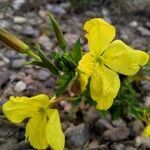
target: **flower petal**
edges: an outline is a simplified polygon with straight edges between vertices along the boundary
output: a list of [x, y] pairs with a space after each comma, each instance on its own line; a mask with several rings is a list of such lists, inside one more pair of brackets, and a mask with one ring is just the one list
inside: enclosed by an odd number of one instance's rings
[[150, 124], [146, 126], [143, 132], [143, 135], [146, 137], [150, 137]]
[[65, 139], [63, 132], [62, 132], [60, 120], [58, 111], [56, 110], [58, 109], [49, 109], [48, 111], [47, 109], [47, 114], [49, 118], [49, 119], [46, 129], [46, 134], [47, 140], [51, 148], [55, 150], [62, 150], [64, 149]]
[[48, 96], [44, 95], [45, 94], [41, 94], [30, 98], [26, 97], [16, 97], [16, 98], [12, 96], [11, 95], [10, 100], [3, 105], [3, 111], [6, 117], [11, 121], [15, 123], [17, 123], [21, 122], [26, 118], [32, 117], [41, 107], [44, 108], [46, 108], [49, 104], [50, 103], [49, 100]]
[[103, 55], [105, 65], [106, 65], [113, 70], [119, 73], [126, 75], [134, 75], [138, 70], [139, 72], [140, 66], [144, 66], [148, 61], [149, 59], [149, 55], [144, 52], [137, 50], [135, 50], [128, 46], [120, 40], [115, 40], [117, 41], [112, 42], [109, 47], [108, 46]]
[[79, 68], [79, 79], [81, 87], [81, 91], [84, 91], [88, 82], [88, 80], [92, 73], [95, 65], [94, 61], [94, 57], [89, 53], [86, 53], [82, 58], [79, 63], [78, 70]]
[[83, 73], [89, 76], [92, 74], [95, 63], [94, 65], [94, 58], [89, 52], [84, 55], [83, 56], [81, 60], [80, 59], [78, 69]]
[[113, 71], [109, 69], [102, 65], [97, 67], [91, 78], [90, 86], [90, 90], [91, 96], [97, 103], [97, 109], [104, 110], [106, 110], [110, 108], [113, 102], [113, 100], [116, 96], [118, 92], [120, 87], [120, 83], [119, 76]]
[[89, 76], [86, 75], [82, 73], [80, 73], [79, 78], [81, 89], [82, 92], [85, 90], [88, 83]]
[[26, 129], [26, 137], [29, 141], [32, 146], [37, 149], [46, 149], [48, 147], [48, 143], [46, 137], [46, 129], [47, 121], [46, 114], [43, 109], [42, 111], [41, 109], [41, 111], [37, 113], [32, 117], [31, 118], [27, 124]]
[[112, 27], [112, 25], [108, 23], [104, 20], [100, 18], [94, 18], [88, 21], [84, 24], [84, 30], [88, 31], [87, 32], [86, 37], [88, 40], [89, 49], [92, 54], [96, 56], [100, 55], [104, 50], [110, 43], [113, 39], [115, 36], [115, 29], [113, 25]]

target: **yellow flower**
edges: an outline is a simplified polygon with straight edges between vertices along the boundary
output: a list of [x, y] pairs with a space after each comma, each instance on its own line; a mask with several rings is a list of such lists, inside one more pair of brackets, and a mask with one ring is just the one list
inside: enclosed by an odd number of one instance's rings
[[119, 90], [120, 86], [120, 82], [119, 77], [117, 73], [123, 74], [126, 75], [133, 75], [139, 70], [141, 66], [143, 66], [147, 63], [149, 59], [149, 55], [141, 51], [132, 49], [132, 48], [128, 46], [120, 40], [116, 40], [112, 42], [115, 36], [115, 30], [114, 26], [111, 25], [102, 19], [100, 18], [95, 18], [88, 21], [84, 24], [84, 28], [87, 32], [86, 37], [88, 40], [89, 52], [84, 55], [80, 61], [78, 67], [80, 76], [81, 86], [81, 90], [84, 91], [88, 82], [88, 81], [90, 77], [90, 92], [91, 96], [97, 103], [97, 109], [106, 110], [112, 106], [113, 100], [116, 96]]
[[150, 124], [146, 126], [143, 132], [143, 135], [146, 137], [150, 137]]
[[25, 118], [30, 118], [27, 124], [26, 129], [26, 137], [34, 148], [39, 149], [45, 149], [50, 145], [51, 148], [55, 150], [63, 150], [64, 148], [64, 135], [62, 131], [61, 126], [59, 115], [57, 109], [49, 109], [48, 107], [50, 104], [49, 97], [43, 94], [41, 94], [30, 98], [26, 97], [10, 97], [10, 100], [3, 105], [3, 111], [7, 118], [14, 123], [18, 123], [22, 122]]

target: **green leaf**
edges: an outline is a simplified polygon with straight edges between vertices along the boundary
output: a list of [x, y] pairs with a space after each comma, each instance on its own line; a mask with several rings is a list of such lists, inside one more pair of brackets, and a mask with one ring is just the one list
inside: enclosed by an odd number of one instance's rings
[[60, 75], [60, 79], [59, 77], [57, 81], [56, 96], [60, 96], [69, 86], [70, 83], [73, 78], [73, 74], [69, 73], [71, 74], [66, 73], [68, 74], [65, 74], [61, 76]]
[[78, 39], [75, 44], [71, 52], [71, 56], [75, 63], [78, 65], [78, 63], [82, 57], [82, 51], [80, 43], [80, 40]]
[[55, 32], [56, 38], [57, 36], [58, 43], [60, 47], [63, 51], [66, 51], [67, 45], [66, 46], [66, 41], [65, 40], [62, 32], [57, 22], [51, 13], [48, 13], [49, 17], [50, 20], [52, 25]]
[[55, 65], [51, 62], [41, 50], [38, 44], [36, 46], [36, 50], [37, 50], [40, 57], [43, 62], [43, 67], [47, 68], [48, 69], [55, 75], [59, 75], [59, 71]]

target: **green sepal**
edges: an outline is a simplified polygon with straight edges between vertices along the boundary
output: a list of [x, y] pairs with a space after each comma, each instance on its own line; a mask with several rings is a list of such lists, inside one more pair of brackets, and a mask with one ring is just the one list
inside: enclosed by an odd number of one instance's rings
[[57, 67], [57, 69], [58, 67], [60, 71], [68, 72], [72, 71], [71, 72], [75, 71], [76, 65], [75, 63], [70, 56], [70, 54], [68, 53], [60, 54], [62, 53], [53, 52], [54, 63]]
[[55, 34], [57, 38], [58, 43], [60, 47], [63, 51], [66, 51], [67, 45], [62, 32], [59, 26], [59, 25], [52, 14], [50, 13], [48, 13], [49, 18], [54, 30]]
[[59, 96], [65, 92], [70, 86], [70, 84], [74, 76], [74, 73], [69, 73], [71, 74], [67, 73], [59, 77], [57, 81], [56, 96]]

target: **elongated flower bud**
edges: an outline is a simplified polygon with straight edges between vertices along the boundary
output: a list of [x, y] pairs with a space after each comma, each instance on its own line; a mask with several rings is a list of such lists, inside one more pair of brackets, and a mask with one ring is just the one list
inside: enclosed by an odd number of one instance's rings
[[4, 42], [4, 43], [17, 51], [22, 52], [20, 53], [25, 53], [28, 48], [29, 50], [29, 46], [27, 45], [16, 37], [10, 33], [5, 30], [1, 28], [0, 29], [0, 40]]
[[30, 47], [16, 37], [10, 33], [8, 32], [4, 29], [0, 28], [0, 40], [10, 47], [17, 51], [21, 53], [26, 54], [36, 59], [36, 60], [40, 60], [40, 57], [35, 54], [30, 48]]

